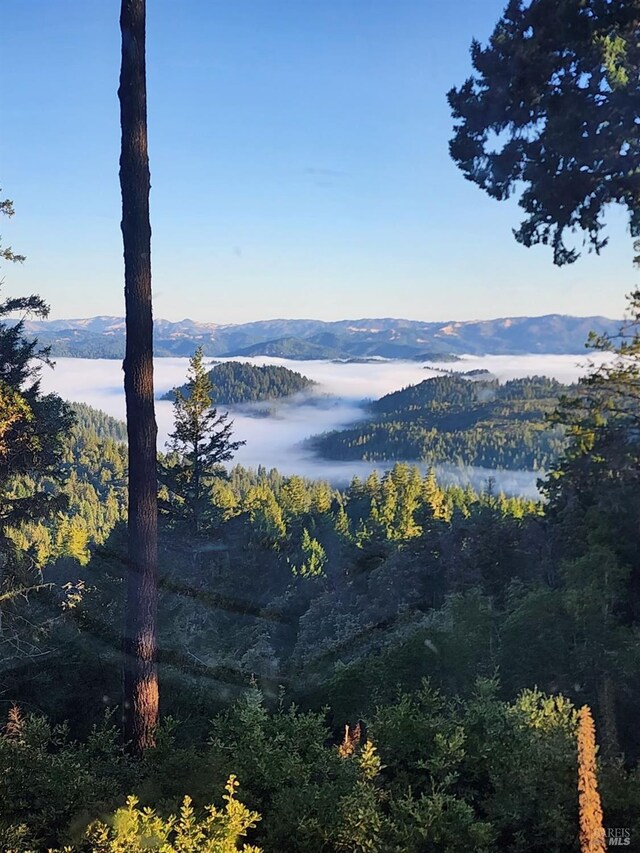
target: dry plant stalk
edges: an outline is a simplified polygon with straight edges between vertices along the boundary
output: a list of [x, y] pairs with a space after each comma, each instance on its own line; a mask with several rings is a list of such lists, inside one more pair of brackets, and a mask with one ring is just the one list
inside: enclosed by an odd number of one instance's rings
[[9, 709], [7, 722], [4, 729], [4, 734], [7, 739], [15, 741], [19, 740], [22, 734], [24, 722], [24, 719], [20, 707], [14, 703]]
[[598, 791], [596, 769], [596, 747], [595, 728], [590, 709], [585, 705], [580, 710], [578, 714], [577, 747], [578, 751], [578, 784], [581, 853], [606, 853], [606, 840], [600, 796]]
[[361, 728], [359, 722], [352, 731], [349, 725], [345, 725], [345, 732], [343, 740], [338, 748], [338, 752], [341, 758], [346, 758], [352, 755], [359, 744], [361, 739]]

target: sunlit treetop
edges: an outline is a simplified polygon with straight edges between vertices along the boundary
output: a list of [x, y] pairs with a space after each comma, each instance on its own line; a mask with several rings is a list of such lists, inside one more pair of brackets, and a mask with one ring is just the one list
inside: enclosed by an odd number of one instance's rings
[[614, 202], [627, 208], [632, 237], [640, 238], [640, 2], [631, 0], [511, 0], [485, 48], [475, 40], [470, 48], [475, 74], [447, 95], [456, 124], [449, 152], [467, 177], [500, 201], [516, 194], [526, 215], [514, 237], [527, 247], [540, 243], [552, 245], [555, 264], [573, 263], [579, 256], [580, 242], [598, 253], [608, 242], [603, 233], [605, 209]]

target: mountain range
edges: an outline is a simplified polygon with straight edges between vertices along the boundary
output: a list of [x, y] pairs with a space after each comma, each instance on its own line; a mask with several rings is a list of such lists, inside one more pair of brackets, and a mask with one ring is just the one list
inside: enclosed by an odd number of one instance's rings
[[[537, 353], [568, 354], [581, 352], [590, 331], [615, 333], [619, 328], [620, 321], [597, 316], [586, 317], [553, 314], [537, 317], [517, 317], [472, 321], [431, 322], [388, 318], [333, 321], [275, 319], [239, 324], [200, 323], [187, 319], [176, 322], [155, 320], [155, 356], [191, 356], [197, 346], [202, 346], [206, 356], [235, 357], [271, 356], [294, 359], [335, 359], [342, 360], [372, 358], [427, 360], [462, 354], [522, 354]], [[52, 355], [91, 358], [123, 358], [125, 342], [125, 323], [123, 318], [101, 316], [85, 319], [25, 321], [25, 330], [38, 338], [42, 344], [51, 346]]]

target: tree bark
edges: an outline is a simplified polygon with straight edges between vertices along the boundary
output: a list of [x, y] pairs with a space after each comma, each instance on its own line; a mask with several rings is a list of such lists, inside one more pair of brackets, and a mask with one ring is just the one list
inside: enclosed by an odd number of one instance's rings
[[157, 489], [156, 448], [157, 430], [154, 411], [152, 298], [151, 281], [149, 196], [150, 182], [147, 142], [145, 39], [146, 0], [122, 0], [120, 22], [122, 37], [122, 59], [119, 90], [121, 129], [120, 179], [122, 198], [122, 229], [124, 249], [126, 322], [126, 348], [124, 370], [128, 441], [128, 533], [129, 549], [123, 642], [123, 717], [125, 738], [133, 752], [138, 754], [154, 745], [158, 720], [157, 637]]
[[605, 758], [614, 760], [620, 757], [621, 753], [618, 734], [615, 703], [615, 689], [610, 675], [602, 673], [600, 677], [598, 687], [598, 703], [601, 721], [602, 743], [602, 751]]

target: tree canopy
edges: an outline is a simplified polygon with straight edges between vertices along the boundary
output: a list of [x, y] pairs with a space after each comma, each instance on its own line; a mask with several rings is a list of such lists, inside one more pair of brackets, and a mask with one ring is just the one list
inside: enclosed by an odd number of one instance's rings
[[[33, 490], [18, 497], [13, 494], [12, 487], [15, 476], [32, 475], [53, 470], [59, 461], [61, 450], [61, 437], [72, 423], [72, 414], [68, 406], [55, 394], [41, 395], [39, 376], [42, 364], [49, 364], [48, 349], [39, 347], [37, 341], [25, 336], [24, 321], [27, 316], [46, 317], [50, 309], [38, 295], [25, 297], [11, 297], [0, 301], [0, 525], [15, 523], [25, 517], [34, 517], [58, 507], [51, 495]], [[0, 244], [0, 260], [21, 263], [25, 257]], [[0, 202], [0, 213], [10, 217], [14, 213], [12, 201], [6, 199]], [[10, 314], [22, 314], [21, 320], [5, 321]]]
[[199, 529], [203, 514], [210, 503], [210, 492], [211, 478], [221, 473], [221, 463], [230, 460], [235, 452], [245, 442], [232, 440], [233, 421], [229, 421], [227, 413], [220, 413], [213, 407], [211, 398], [212, 384], [204, 364], [202, 348], [198, 348], [190, 361], [187, 381], [184, 392], [180, 389], [175, 389], [174, 412], [174, 432], [170, 432], [168, 446], [174, 455], [163, 461], [160, 467], [160, 479], [177, 501], [169, 501], [174, 511], [181, 506], [193, 523], [195, 532]]
[[608, 241], [603, 234], [605, 209], [614, 202], [626, 207], [632, 237], [640, 237], [640, 17], [637, 0], [511, 0], [485, 48], [476, 40], [470, 48], [475, 73], [447, 95], [456, 124], [450, 147], [451, 156], [467, 177], [499, 201], [518, 193], [525, 218], [514, 234], [517, 240], [528, 247], [539, 243], [552, 245], [555, 264], [573, 263], [581, 253], [570, 235], [580, 231], [589, 250], [599, 253]]
[[[49, 633], [48, 626], [32, 615], [27, 619], [25, 601], [29, 593], [44, 588], [36, 557], [37, 546], [30, 552], [19, 548], [16, 536], [18, 529], [50, 517], [67, 506], [66, 495], [54, 494], [61, 478], [62, 437], [71, 427], [73, 416], [68, 406], [55, 394], [41, 395], [39, 375], [42, 363], [48, 363], [48, 350], [25, 335], [24, 319], [31, 315], [47, 317], [48, 307], [39, 296], [5, 298], [0, 303], [0, 673], [12, 672], [16, 663], [41, 652]], [[0, 244], [0, 261], [21, 263], [25, 258]], [[13, 216], [12, 201], [0, 200], [0, 214]], [[42, 479], [46, 474], [54, 488], [43, 488]], [[22, 314], [19, 321], [7, 319], [10, 314]]]
[[[286, 398], [297, 393], [310, 390], [315, 384], [305, 376], [280, 365], [268, 365], [258, 366], [248, 363], [230, 361], [215, 365], [207, 374], [210, 386], [208, 392], [213, 403], [217, 405], [234, 405]], [[162, 399], [175, 400], [177, 391], [188, 397], [188, 387], [184, 385], [177, 389], [173, 389], [164, 395]], [[202, 346], [198, 351], [203, 353]]]

